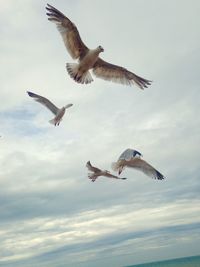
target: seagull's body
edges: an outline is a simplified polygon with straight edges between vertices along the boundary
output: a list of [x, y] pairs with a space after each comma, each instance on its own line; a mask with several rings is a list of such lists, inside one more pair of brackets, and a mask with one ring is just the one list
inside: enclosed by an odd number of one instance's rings
[[76, 59], [80, 62], [76, 63], [67, 63], [66, 67], [69, 74], [76, 82], [84, 84], [91, 83], [93, 80], [89, 70], [92, 69], [94, 74], [98, 77], [107, 80], [123, 84], [129, 85], [136, 84], [139, 88], [143, 89], [152, 83], [151, 81], [138, 76], [124, 68], [107, 62], [103, 60], [98, 55], [105, 50], [100, 46], [95, 49], [90, 49], [85, 45], [81, 39], [80, 35], [77, 28], [74, 23], [69, 20], [65, 15], [51, 5], [47, 4], [46, 8], [48, 12], [47, 15], [49, 20], [56, 23], [58, 29], [62, 37], [67, 50], [73, 59]]
[[155, 179], [162, 180], [165, 178], [163, 175], [152, 166], [141, 158], [142, 154], [139, 152], [135, 150], [131, 149], [127, 149], [121, 154], [117, 162], [112, 163], [112, 167], [114, 171], [118, 171], [119, 175], [121, 174], [125, 167], [133, 168], [137, 170], [141, 171], [148, 176], [149, 176]]
[[51, 123], [55, 125], [55, 126], [60, 124], [60, 122], [62, 119], [65, 113], [66, 109], [72, 106], [74, 104], [69, 104], [61, 108], [60, 109], [55, 106], [51, 101], [44, 97], [37, 94], [33, 93], [29, 91], [27, 91], [28, 95], [33, 98], [34, 98], [34, 100], [40, 103], [48, 108], [55, 116], [52, 120], [48, 121]]
[[100, 176], [104, 176], [109, 178], [120, 179], [124, 180], [127, 178], [122, 178], [111, 174], [110, 172], [106, 170], [102, 170], [98, 168], [91, 165], [90, 161], [89, 160], [86, 164], [87, 169], [93, 173], [88, 173], [88, 178], [93, 182]]

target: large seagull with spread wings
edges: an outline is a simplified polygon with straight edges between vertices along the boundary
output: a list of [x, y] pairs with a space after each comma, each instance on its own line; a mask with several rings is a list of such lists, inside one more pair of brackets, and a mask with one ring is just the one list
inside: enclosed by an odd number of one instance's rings
[[105, 80], [111, 81], [127, 85], [131, 85], [136, 84], [141, 90], [149, 86], [152, 82], [137, 75], [123, 67], [112, 64], [105, 61], [99, 57], [99, 54], [105, 50], [100, 46], [95, 49], [89, 49], [84, 43], [81, 38], [77, 28], [73, 22], [68, 19], [65, 15], [51, 5], [47, 4], [47, 13], [48, 19], [56, 24], [59, 31], [62, 37], [67, 50], [73, 59], [77, 59], [79, 63], [67, 63], [66, 66], [69, 75], [77, 82], [82, 84], [86, 84], [91, 83], [93, 79], [89, 71], [91, 69], [96, 76]]

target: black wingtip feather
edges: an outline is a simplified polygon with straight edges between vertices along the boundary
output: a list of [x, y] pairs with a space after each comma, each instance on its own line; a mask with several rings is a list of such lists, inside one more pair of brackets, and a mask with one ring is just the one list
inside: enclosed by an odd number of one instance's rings
[[158, 180], [163, 180], [165, 178], [160, 172], [156, 171], [156, 175]]
[[27, 91], [28, 95], [31, 97], [33, 97], [35, 94], [29, 91]]

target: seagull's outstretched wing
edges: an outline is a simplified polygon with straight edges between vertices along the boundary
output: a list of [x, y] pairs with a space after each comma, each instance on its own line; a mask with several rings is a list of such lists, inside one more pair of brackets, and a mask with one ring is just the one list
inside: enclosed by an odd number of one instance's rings
[[34, 98], [34, 100], [40, 103], [48, 108], [52, 113], [56, 115], [59, 109], [50, 101], [46, 98], [42, 96], [36, 94], [29, 91], [27, 91], [28, 95], [33, 98]]
[[89, 171], [91, 171], [95, 173], [101, 172], [101, 170], [100, 169], [95, 167], [91, 165], [90, 161], [89, 160], [86, 164], [86, 168], [87, 167]]
[[133, 149], [128, 148], [130, 149], [126, 149], [120, 156], [118, 160], [124, 160], [129, 161], [137, 155], [138, 155], [139, 157], [143, 155], [138, 151]]
[[151, 81], [138, 76], [135, 74], [122, 67], [112, 64], [109, 63], [105, 61], [100, 58], [98, 58], [98, 59], [94, 65], [93, 70], [93, 72], [96, 76], [105, 80], [111, 81], [127, 85], [131, 85], [135, 84], [141, 89], [143, 89], [147, 87], [151, 84]]
[[106, 177], [118, 179], [126, 180], [128, 178], [122, 178], [114, 175], [107, 171], [106, 172], [104, 175]]
[[81, 39], [80, 35], [75, 24], [68, 19], [65, 15], [51, 5], [47, 4], [46, 8], [48, 12], [47, 15], [49, 20], [55, 23], [56, 23], [58, 29], [63, 39], [65, 45], [69, 53], [73, 59], [79, 59], [83, 58], [86, 53], [87, 53], [89, 49], [87, 47], [83, 42]]
[[155, 179], [162, 180], [165, 178], [163, 175], [152, 166], [148, 163], [140, 158], [133, 158], [130, 162], [130, 164], [126, 166], [131, 167], [143, 172], [144, 173], [148, 176], [149, 176]]

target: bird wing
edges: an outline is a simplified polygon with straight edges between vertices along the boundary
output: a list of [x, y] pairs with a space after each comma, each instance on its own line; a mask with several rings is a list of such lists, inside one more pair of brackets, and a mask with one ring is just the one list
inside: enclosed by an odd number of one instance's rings
[[104, 175], [103, 176], [111, 178], [120, 179], [126, 180], [125, 179], [127, 178], [122, 178], [114, 175], [107, 171], [106, 171]]
[[140, 158], [136, 158], [132, 159], [127, 166], [130, 167], [132, 167], [138, 170], [143, 172], [144, 173], [148, 176], [149, 176], [155, 179], [162, 180], [165, 178], [163, 175], [152, 166], [148, 163]]
[[141, 156], [143, 155], [139, 152], [133, 149], [126, 149], [120, 156], [118, 160], [124, 160], [129, 161], [137, 155]]
[[135, 74], [122, 67], [112, 64], [109, 63], [105, 61], [100, 58], [98, 58], [98, 59], [94, 65], [93, 68], [93, 73], [98, 77], [103, 79], [127, 85], [131, 85], [135, 84], [141, 89], [143, 89], [147, 87], [151, 84], [151, 81], [138, 76]]
[[50, 101], [46, 98], [44, 97], [31, 92], [27, 91], [28, 95], [33, 98], [34, 98], [34, 100], [40, 103], [49, 109], [52, 113], [56, 115], [59, 109]]
[[49, 20], [57, 24], [57, 29], [58, 29], [62, 37], [67, 50], [73, 59], [83, 58], [86, 53], [87, 53], [89, 49], [87, 47], [83, 42], [81, 39], [80, 35], [77, 28], [74, 23], [69, 20], [65, 15], [51, 5], [47, 4], [46, 8], [48, 12], [47, 15]]
[[95, 173], [100, 172], [102, 171], [100, 169], [95, 167], [91, 165], [90, 161], [89, 160], [86, 164], [86, 166], [90, 172], [91, 171]]

